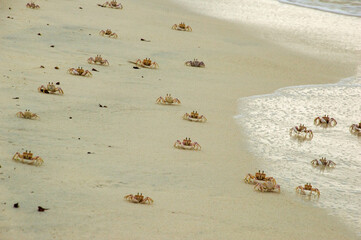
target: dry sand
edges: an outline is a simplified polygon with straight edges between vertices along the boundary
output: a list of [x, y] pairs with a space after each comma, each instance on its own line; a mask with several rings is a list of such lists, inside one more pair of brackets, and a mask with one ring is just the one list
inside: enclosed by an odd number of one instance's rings
[[[23, 239], [249, 239], [253, 238], [272, 239], [357, 239], [355, 235], [336, 219], [327, 215], [325, 211], [294, 200], [294, 195], [285, 192], [264, 194], [255, 191], [241, 180], [245, 175], [268, 167], [247, 153], [244, 136], [232, 117], [237, 114], [237, 101], [239, 97], [272, 92], [278, 88], [291, 85], [334, 82], [355, 72], [355, 55], [340, 56], [326, 51], [319, 59], [288, 50], [265, 40], [261, 40], [247, 28], [191, 13], [163, 0], [123, 1], [124, 10], [105, 9], [95, 5], [100, 1], [37, 1], [41, 10], [25, 9], [25, 2], [7, 0], [1, 3], [1, 49], [0, 122], [1, 190], [0, 240]], [[45, 160], [44, 166], [38, 167], [21, 164], [10, 160], [14, 152], [30, 149]], [[37, 93], [37, 87], [50, 81], [59, 82], [65, 93], [63, 97]], [[203, 147], [201, 151], [184, 151], [173, 148], [173, 142], [189, 136]], [[154, 204], [149, 206], [129, 203], [123, 199], [124, 195], [139, 192], [154, 198]], [[141, 69], [136, 70], [126, 61], [149, 57], [160, 65], [158, 70]], [[183, 121], [182, 114], [196, 109], [210, 120], [205, 124]], [[91, 78], [72, 76], [66, 72], [69, 67], [98, 68]], [[155, 100], [169, 92], [183, 102], [180, 106], [155, 105]], [[86, 59], [99, 53], [111, 63], [109, 67], [88, 65]], [[40, 116], [40, 120], [26, 120], [15, 117], [15, 113], [29, 109]], [[194, 29], [192, 33], [171, 30], [171, 25], [184, 21]], [[207, 68], [201, 69], [184, 66], [184, 62], [196, 58], [205, 62]], [[98, 32], [109, 27], [120, 36], [115, 40], [99, 36]], [[50, 208], [47, 212], [37, 213], [37, 205]], [[16, 201], [21, 205], [17, 210], [12, 207]], [[141, 42], [142, 37], [152, 42]], [[108, 105], [101, 109], [98, 104]]]

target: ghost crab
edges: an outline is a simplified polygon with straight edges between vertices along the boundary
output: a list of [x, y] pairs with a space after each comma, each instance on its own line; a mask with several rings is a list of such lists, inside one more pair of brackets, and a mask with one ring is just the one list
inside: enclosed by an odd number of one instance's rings
[[25, 112], [20, 112], [16, 113], [16, 116], [20, 118], [29, 119], [37, 119], [40, 117], [35, 113], [30, 112], [30, 110], [26, 109]]
[[206, 122], [207, 120], [205, 116], [201, 115], [199, 116], [198, 112], [196, 111], [192, 111], [190, 114], [186, 113], [183, 115], [183, 119], [186, 120], [198, 122]]
[[307, 183], [303, 186], [305, 187], [301, 186], [296, 187], [296, 192], [302, 195], [306, 195], [306, 192], [304, 191], [309, 191], [309, 196], [311, 196], [313, 192], [314, 193], [319, 197], [320, 195], [320, 191], [316, 188], [312, 188], [312, 185], [309, 183]]
[[117, 1], [115, 0], [113, 0], [109, 2], [105, 2], [104, 4], [98, 4], [98, 6], [111, 8], [116, 9], [123, 9], [123, 7], [121, 3], [117, 3]]
[[92, 73], [90, 71], [86, 70], [85, 70], [81, 67], [77, 67], [79, 68], [72, 68], [68, 69], [68, 73], [74, 75], [80, 76], [91, 77], [92, 75]]
[[327, 126], [333, 127], [337, 125], [337, 121], [333, 118], [332, 118], [327, 115], [325, 115], [321, 117], [317, 117], [314, 119], [314, 123], [317, 127], [318, 126], [322, 125], [320, 126], [329, 127]]
[[31, 165], [34, 165], [39, 166], [43, 164], [43, 159], [40, 157], [39, 156], [33, 157], [33, 152], [32, 154], [30, 150], [28, 153], [27, 149], [25, 153], [24, 151], [23, 154], [21, 154], [18, 152], [15, 153], [12, 159], [15, 161], [19, 161], [19, 162]]
[[41, 6], [37, 5], [32, 1], [32, 2], [26, 4], [27, 9], [28, 8], [35, 9], [39, 9], [40, 7]]
[[313, 134], [312, 130], [308, 130], [307, 127], [302, 124], [298, 125], [300, 126], [296, 126], [290, 129], [289, 132], [290, 136], [292, 137], [296, 137], [300, 138], [304, 140], [311, 140], [313, 138]]
[[139, 58], [136, 62], [130, 61], [129, 62], [136, 65], [141, 67], [146, 68], [154, 69], [159, 68], [159, 66], [156, 62], [152, 62], [150, 58], [146, 58], [142, 60], [140, 59]]
[[193, 61], [189, 61], [185, 62], [186, 67], [187, 66], [196, 67], [200, 67], [204, 68], [205, 66], [204, 62], [200, 61], [197, 60], [199, 59], [194, 59]]
[[255, 173], [255, 175], [248, 173], [244, 179], [245, 183], [251, 184], [255, 184], [267, 181], [274, 179], [273, 177], [266, 177], [266, 175], [263, 170], [262, 173], [259, 169], [259, 171]]
[[254, 189], [263, 192], [271, 192], [277, 189], [280, 194], [280, 185], [277, 184], [275, 179], [273, 178], [270, 179], [263, 182], [259, 182], [255, 185]]
[[150, 204], [154, 202], [150, 197], [145, 197], [141, 194], [143, 193], [138, 193], [135, 195], [130, 194], [125, 196], [124, 198], [130, 202], [135, 203], [146, 204]]
[[174, 24], [172, 27], [173, 30], [186, 31], [187, 31], [191, 32], [192, 30], [193, 29], [189, 26], [186, 26], [184, 22], [181, 22], [181, 23], [177, 25], [178, 24]]
[[102, 30], [98, 33], [102, 36], [108, 36], [110, 38], [116, 38], [114, 39], [118, 38], [118, 35], [110, 30], [111, 29], [106, 29], [108, 30], [103, 31], [105, 30]]
[[63, 95], [64, 94], [63, 90], [59, 87], [57, 87], [52, 83], [54, 82], [50, 83], [50, 82], [46, 85], [48, 86], [41, 85], [38, 89], [38, 91], [42, 93], [53, 94], [57, 94], [57, 91], [59, 95]]
[[326, 160], [328, 159], [322, 157], [321, 159], [316, 159], [311, 161], [311, 164], [314, 166], [321, 166], [334, 168], [336, 165], [336, 163], [330, 160]]
[[361, 122], [357, 124], [352, 124], [349, 129], [351, 133], [356, 135], [361, 136]]
[[176, 148], [190, 150], [201, 150], [201, 146], [196, 142], [192, 142], [190, 138], [185, 138], [182, 142], [179, 140], [178, 140], [174, 143], [174, 147]]
[[109, 65], [109, 62], [105, 59], [102, 58], [101, 55], [97, 55], [95, 58], [91, 57], [88, 59], [88, 63], [91, 64], [95, 64], [99, 63], [101, 65]]
[[166, 94], [166, 96], [164, 98], [160, 96], [156, 101], [156, 103], [161, 104], [173, 104], [178, 103], [176, 104], [181, 104], [180, 100], [178, 98], [174, 98], [170, 95], [172, 94]]

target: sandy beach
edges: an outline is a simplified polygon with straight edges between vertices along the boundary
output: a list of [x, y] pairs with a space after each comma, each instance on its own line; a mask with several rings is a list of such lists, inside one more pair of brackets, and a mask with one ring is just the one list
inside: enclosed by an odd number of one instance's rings
[[[330, 83], [355, 74], [359, 61], [356, 51], [335, 51], [326, 47], [319, 50], [319, 56], [291, 49], [263, 38], [251, 27], [195, 14], [169, 1], [153, 0], [121, 1], [125, 9], [119, 10], [97, 7], [98, 0], [56, 1], [37, 1], [41, 8], [37, 10], [25, 8], [26, 2], [5, 0], [0, 5], [2, 31], [0, 33], [1, 64], [0, 105], [0, 182], [0, 199], [0, 240], [27, 239], [250, 239], [360, 239], [346, 225], [323, 210], [294, 200], [294, 194], [260, 193], [243, 182], [244, 175], [268, 168], [246, 151], [245, 136], [233, 118], [237, 113], [237, 101], [240, 97], [269, 93], [284, 86]], [[14, 153], [29, 150], [45, 159], [39, 168], [10, 160]], [[173, 148], [174, 141], [188, 137], [202, 145], [201, 151], [186, 151]], [[36, 88], [49, 82], [59, 82], [65, 94], [61, 96], [39, 93]], [[152, 205], [131, 204], [123, 199], [125, 195], [141, 192], [155, 201]], [[136, 69], [128, 62], [148, 57], [159, 63], [159, 69]], [[207, 117], [207, 123], [188, 122], [182, 119], [183, 114], [194, 110]], [[80, 66], [87, 70], [96, 69], [91, 78], [69, 75], [66, 70]], [[157, 98], [169, 93], [182, 102], [177, 106], [155, 104]], [[15, 114], [26, 109], [38, 114], [39, 120], [18, 119]], [[87, 59], [99, 55], [108, 60], [109, 66], [89, 65]], [[183, 21], [192, 27], [193, 32], [174, 31], [170, 27]], [[196, 58], [205, 62], [206, 68], [185, 67], [184, 62]], [[119, 39], [111, 39], [98, 35], [99, 31], [109, 29], [117, 33]], [[37, 212], [38, 205], [50, 209], [45, 212]], [[14, 209], [13, 204], [19, 202], [20, 208]], [[143, 37], [151, 42], [139, 41]], [[262, 36], [273, 33], [264, 31]], [[281, 177], [268, 172], [277, 179]], [[108, 106], [102, 109], [99, 104]]]

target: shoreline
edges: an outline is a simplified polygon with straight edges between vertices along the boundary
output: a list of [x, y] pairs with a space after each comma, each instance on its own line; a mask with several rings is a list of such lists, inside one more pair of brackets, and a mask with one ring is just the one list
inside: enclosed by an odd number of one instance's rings
[[[259, 169], [260, 165], [245, 149], [244, 137], [232, 117], [237, 115], [237, 98], [272, 91], [286, 85], [333, 81], [349, 73], [353, 68], [335, 59], [323, 61], [285, 49], [249, 34], [250, 29], [188, 12], [170, 3], [157, 0], [151, 3], [144, 1], [124, 2], [124, 10], [100, 9], [94, 0], [81, 11], [74, 7], [60, 17], [55, 17], [54, 12], [68, 9], [65, 2], [41, 2], [41, 11], [34, 12], [15, 2], [4, 6], [19, 6], [8, 12], [15, 18], [4, 27], [11, 40], [1, 35], [3, 51], [9, 60], [0, 68], [4, 75], [0, 92], [1, 107], [4, 117], [1, 121], [0, 141], [4, 147], [0, 151], [2, 156], [3, 192], [9, 192], [2, 199], [8, 204], [0, 206], [4, 214], [0, 222], [1, 236], [4, 240], [13, 238], [74, 239], [102, 238], [115, 239], [123, 238], [139, 239], [151, 236], [158, 239], [184, 239], [194, 237], [201, 239], [232, 239], [260, 237], [264, 239], [358, 239], [338, 219], [328, 216], [324, 210], [298, 203], [287, 194], [260, 194], [241, 181], [246, 174]], [[37, 168], [9, 161], [7, 157], [26, 147], [43, 157], [45, 165]], [[50, 80], [61, 81], [65, 96], [50, 96], [37, 93], [36, 88]], [[187, 136], [203, 145], [201, 152], [188, 152], [172, 149], [175, 140]], [[135, 70], [125, 61], [149, 56], [160, 64], [159, 70]], [[153, 206], [138, 206], [124, 201], [122, 196], [140, 191], [156, 200]], [[96, 67], [99, 71], [90, 79], [80, 79], [65, 73], [67, 69], [78, 64], [87, 68]], [[194, 109], [209, 118], [206, 124], [190, 123], [181, 119], [181, 115]], [[169, 93], [183, 101], [180, 107], [155, 105], [155, 98]], [[88, 65], [85, 59], [99, 52], [111, 62], [109, 68]], [[15, 113], [26, 108], [38, 113], [42, 120], [29, 123], [25, 120], [14, 118]], [[108, 26], [120, 33], [120, 39], [114, 41], [96, 36], [98, 31]], [[169, 27], [183, 19], [194, 28], [192, 33], [172, 31]], [[195, 57], [207, 63], [205, 69], [186, 68], [182, 63]], [[19, 47], [38, 41], [37, 31], [42, 31], [42, 39], [36, 46], [36, 51]], [[38, 204], [51, 208], [45, 215], [39, 215], [31, 209]], [[19, 212], [10, 207], [16, 200], [22, 204]], [[85, 23], [83, 19], [91, 19], [101, 13], [105, 17]], [[27, 29], [19, 29], [25, 19], [31, 19]], [[109, 109], [99, 109], [98, 103], [107, 105]], [[139, 42], [140, 38], [151, 39], [150, 43]], [[46, 65], [44, 71], [36, 68], [41, 65]], [[15, 96], [20, 96], [19, 101], [11, 99]], [[114, 16], [122, 20], [114, 23]], [[52, 70], [53, 66], [59, 66], [60, 70]], [[49, 48], [49, 44], [56, 44], [54, 49]], [[40, 232], [46, 226], [49, 232]], [[76, 12], [80, 18], [71, 17]], [[96, 153], [88, 155], [87, 150]]]
[[[360, 89], [360, 76], [345, 78], [336, 83], [290, 86], [278, 89], [272, 93], [260, 95], [255, 95], [238, 99], [239, 114], [234, 117], [236, 122], [240, 125], [244, 134], [248, 136], [247, 149], [257, 160], [269, 166], [268, 171], [272, 170], [278, 177], [278, 183], [282, 186], [288, 185], [285, 191], [289, 194], [295, 194], [292, 190], [294, 183], [311, 181], [316, 186], [327, 191], [321, 193], [321, 198], [316, 201], [305, 202], [298, 199], [298, 201], [324, 209], [330, 214], [345, 222], [360, 238], [361, 234], [359, 230], [360, 223], [358, 217], [360, 211], [357, 206], [360, 189], [352, 182], [345, 183], [340, 180], [345, 176], [353, 175], [357, 178], [357, 170], [353, 172], [349, 167], [350, 165], [358, 170], [357, 153], [346, 156], [340, 156], [335, 153], [339, 151], [348, 152], [358, 145], [357, 139], [349, 139], [348, 147], [342, 147], [349, 136], [348, 125], [344, 126], [347, 119], [353, 121], [358, 119], [355, 115], [356, 109], [340, 112], [340, 106], [348, 106], [353, 100], [345, 100], [339, 95], [342, 90], [347, 92], [349, 97], [356, 96]], [[288, 134], [281, 131], [285, 126], [295, 124], [299, 122], [311, 127], [317, 137], [310, 143], [287, 144], [283, 141], [292, 141], [287, 138]], [[311, 112], [325, 112], [332, 111], [339, 123], [337, 129], [327, 131], [327, 137], [322, 136], [325, 132], [316, 129], [308, 119], [312, 116]], [[307, 167], [302, 161], [309, 159], [309, 157], [325, 155], [337, 162], [342, 168], [331, 174], [333, 169], [324, 169], [319, 172]], [[323, 99], [326, 94], [321, 90], [332, 89], [333, 96], [331, 102], [323, 106], [317, 105], [318, 99]], [[337, 139], [338, 144], [333, 144], [326, 139]], [[255, 127], [262, 123], [264, 124], [261, 132]], [[339, 209], [338, 205], [348, 205], [347, 209]], [[342, 197], [337, 193], [339, 188], [343, 189]], [[274, 103], [273, 108], [261, 107], [271, 105], [270, 101]], [[293, 107], [283, 106], [285, 101]], [[284, 169], [294, 169], [293, 174]], [[275, 147], [267, 146], [271, 141]], [[330, 146], [337, 151], [325, 148]], [[307, 98], [313, 95], [314, 100]], [[345, 189], [353, 189], [352, 193]], [[273, 119], [266, 117], [274, 115]], [[279, 124], [281, 118], [284, 124]], [[287, 151], [293, 148], [293, 153]], [[341, 203], [347, 198], [347, 203]], [[298, 105], [301, 101], [305, 104]]]

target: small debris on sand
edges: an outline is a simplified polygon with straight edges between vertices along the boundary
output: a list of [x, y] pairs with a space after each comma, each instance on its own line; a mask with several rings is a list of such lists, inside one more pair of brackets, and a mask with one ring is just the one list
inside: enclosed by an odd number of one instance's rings
[[104, 105], [104, 106], [100, 104], [99, 103], [99, 107], [103, 108], [107, 108], [108, 107]]
[[60, 85], [60, 82], [56, 82], [56, 85]]
[[15, 208], [19, 208], [19, 203], [16, 203], [12, 206]]
[[19, 99], [19, 97], [13, 97], [15, 98], [11, 98], [14, 99]]
[[133, 69], [139, 69], [139, 67], [135, 66], [133, 66]]
[[54, 48], [56, 46], [52, 45], [50, 47]]
[[57, 67], [53, 67], [58, 70], [60, 68], [56, 66]]
[[40, 206], [38, 206], [38, 212], [44, 212], [45, 211], [50, 209], [48, 208], [44, 208]]
[[41, 68], [45, 68], [42, 64], [40, 67]]
[[150, 42], [150, 40], [148, 40], [141, 38], [141, 41]]
[[79, 9], [84, 9], [81, 7], [79, 7]]
[[96, 69], [94, 67], [93, 69], [92, 67], [92, 71], [100, 72]]
[[39, 33], [37, 35], [41, 36], [43, 34]]

